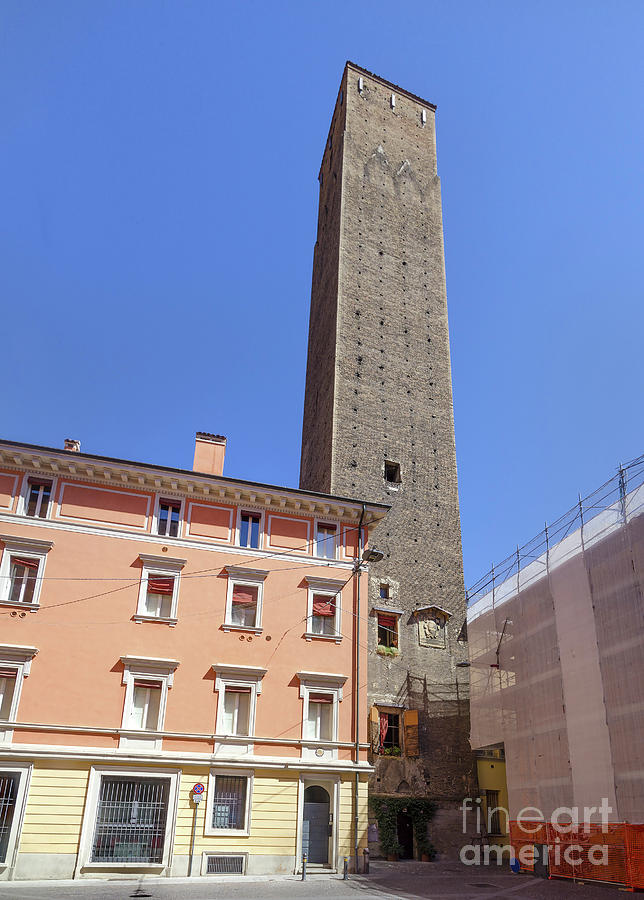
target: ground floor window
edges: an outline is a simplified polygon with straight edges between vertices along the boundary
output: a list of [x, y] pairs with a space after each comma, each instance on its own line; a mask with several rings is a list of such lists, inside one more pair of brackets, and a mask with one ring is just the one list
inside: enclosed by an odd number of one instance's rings
[[166, 778], [135, 778], [115, 776], [103, 776], [101, 781], [91, 859], [92, 863], [135, 863], [162, 864], [163, 860], [170, 780]]
[[224, 775], [216, 775], [215, 780], [215, 791], [213, 800], [212, 829], [245, 829], [247, 778]]
[[18, 773], [0, 772], [0, 863], [6, 862], [12, 828], [14, 820], [20, 775]]
[[502, 835], [504, 832], [501, 827], [500, 811], [499, 806], [499, 790], [485, 790], [487, 825], [488, 833], [492, 835]]
[[32, 764], [7, 764], [5, 768], [0, 771], [0, 866], [12, 867], [14, 863], [15, 852], [18, 841]]

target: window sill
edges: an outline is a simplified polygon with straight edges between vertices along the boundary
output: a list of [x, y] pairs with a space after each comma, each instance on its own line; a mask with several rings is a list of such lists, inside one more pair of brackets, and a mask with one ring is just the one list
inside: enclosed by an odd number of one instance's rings
[[82, 869], [123, 869], [134, 870], [138, 869], [155, 870], [161, 870], [167, 867], [167, 863], [131, 862], [120, 861], [122, 862], [101, 861], [103, 862], [87, 862], [83, 864]]
[[132, 617], [132, 620], [138, 623], [148, 622], [164, 624], [171, 626], [175, 626], [178, 622], [178, 618], [154, 616], [142, 614], [137, 614]]
[[257, 627], [242, 625], [231, 623], [225, 623], [220, 626], [222, 631], [235, 631], [246, 632], [256, 634], [260, 634], [264, 631], [261, 627]]
[[342, 635], [337, 634], [333, 635], [328, 635], [309, 632], [307, 631], [304, 635], [307, 641], [314, 640], [333, 641], [339, 644], [343, 640]]
[[13, 602], [9, 600], [0, 600], [0, 606], [10, 607], [16, 609], [23, 609], [28, 610], [32, 612], [36, 612], [40, 608], [40, 604], [29, 603], [19, 602]]
[[[216, 836], [247, 837], [250, 837], [250, 831], [243, 829], [218, 829], [205, 827], [205, 835]], [[210, 852], [215, 853], [215, 851], [207, 851]]]

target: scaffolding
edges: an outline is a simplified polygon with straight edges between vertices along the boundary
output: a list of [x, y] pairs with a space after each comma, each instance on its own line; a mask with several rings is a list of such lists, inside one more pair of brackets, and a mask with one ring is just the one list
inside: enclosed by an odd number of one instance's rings
[[604, 817], [611, 823], [644, 823], [644, 507], [644, 455], [619, 469], [617, 474], [522, 547], [488, 573], [468, 591], [468, 630], [471, 683], [471, 741], [473, 749], [504, 745], [506, 758], [510, 819], [515, 820], [526, 807], [534, 807], [547, 821], [559, 807], [577, 808], [579, 822], [600, 823], [602, 801], [612, 810]]

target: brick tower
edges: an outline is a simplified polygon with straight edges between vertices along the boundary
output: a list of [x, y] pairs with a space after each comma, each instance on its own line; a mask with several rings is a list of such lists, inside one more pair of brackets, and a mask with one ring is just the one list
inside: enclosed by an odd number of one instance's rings
[[[302, 488], [387, 502], [393, 507], [372, 540], [385, 555], [382, 563], [372, 564], [367, 608], [369, 715], [375, 772], [370, 788], [373, 794], [425, 796], [439, 801], [439, 810], [431, 830], [433, 842], [444, 851], [461, 842], [458, 803], [473, 790], [474, 766], [469, 744], [467, 669], [456, 665], [467, 660], [463, 574], [453, 416], [440, 187], [437, 171], [434, 106], [351, 63], [346, 63], [320, 171], [318, 230], [314, 256], [300, 483]], [[405, 824], [401, 819], [399, 837], [409, 855]]]

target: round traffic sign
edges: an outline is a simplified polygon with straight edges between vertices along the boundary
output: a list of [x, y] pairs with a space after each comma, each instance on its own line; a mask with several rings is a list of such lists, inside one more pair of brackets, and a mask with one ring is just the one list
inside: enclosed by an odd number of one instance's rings
[[203, 784], [201, 783], [196, 783], [193, 787], [193, 793], [197, 794], [201, 794], [203, 793], [205, 789]]

